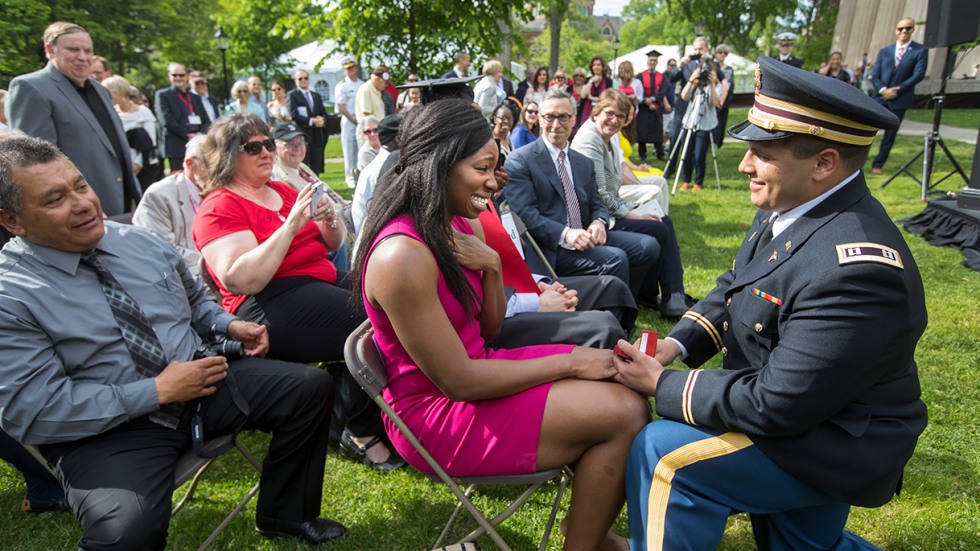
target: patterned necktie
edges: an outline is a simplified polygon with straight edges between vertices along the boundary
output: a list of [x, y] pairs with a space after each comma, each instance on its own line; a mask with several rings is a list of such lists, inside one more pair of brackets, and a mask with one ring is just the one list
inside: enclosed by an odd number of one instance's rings
[[773, 235], [774, 219], [771, 219], [765, 226], [762, 233], [760, 234], [753, 253], [752, 258], [753, 258], [765, 247], [773, 240]]
[[896, 51], [895, 64], [897, 66], [899, 65], [906, 49], [906, 47], [904, 46], [899, 46]]
[[[168, 363], [161, 345], [148, 320], [135, 301], [124, 289], [114, 277], [111, 272], [102, 265], [94, 249], [81, 254], [81, 262], [96, 273], [109, 306], [120, 330], [127, 348], [133, 359], [138, 373], [147, 378], [152, 378], [159, 374]], [[185, 404], [181, 402], [160, 405], [160, 411], [148, 415], [151, 421], [170, 428], [176, 428]]]
[[568, 216], [568, 226], [573, 229], [582, 229], [582, 224], [581, 215], [579, 203], [571, 179], [568, 174], [565, 163], [566, 155], [563, 150], [558, 153], [558, 173], [564, 193], [564, 198]]

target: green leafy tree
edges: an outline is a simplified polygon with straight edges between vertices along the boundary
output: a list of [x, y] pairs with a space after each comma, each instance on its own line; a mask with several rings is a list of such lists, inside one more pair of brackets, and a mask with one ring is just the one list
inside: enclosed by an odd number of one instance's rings
[[[696, 36], [694, 22], [703, 21], [705, 28], [704, 33], [712, 46], [722, 42], [730, 45], [737, 54], [750, 58], [765, 51], [769, 43], [769, 34], [761, 35], [760, 30], [775, 28], [776, 17], [792, 17], [797, 7], [797, 0], [633, 0], [624, 10], [624, 16], [636, 20], [652, 17], [654, 21], [664, 21], [662, 33], [664, 42], [681, 46], [690, 44]], [[759, 36], [764, 37], [760, 43]]]
[[[409, 72], [422, 73], [425, 78], [437, 76], [452, 67], [452, 52], [467, 51], [476, 59], [498, 54], [505, 44], [517, 45], [518, 37], [499, 21], [510, 15], [517, 21], [530, 16], [530, 6], [521, 0], [483, 0], [476, 2], [462, 2], [455, 0], [338, 0], [334, 5], [317, 13], [283, 19], [283, 24], [315, 38], [333, 39], [337, 44], [338, 50], [355, 54], [366, 62], [401, 63], [391, 69], [396, 76]], [[311, 9], [319, 6], [317, 0], [306, 0]]]
[[793, 53], [804, 60], [804, 69], [815, 69], [828, 59], [831, 48], [840, 0], [800, 0], [796, 10], [792, 15], [784, 21], [790, 29], [801, 37], [797, 40]]
[[[549, 59], [549, 64], [555, 63], [554, 68], [563, 67], [571, 70], [578, 66], [588, 69], [588, 62], [596, 55], [602, 55], [611, 61], [614, 51], [610, 42], [599, 34], [592, 19], [573, 11], [568, 13], [561, 26], [560, 38], [557, 49], [552, 46], [555, 42], [551, 25], [540, 35], [536, 38], [532, 46], [530, 54], [531, 60], [542, 62]], [[555, 73], [553, 68], [550, 72]]]
[[40, 38], [42, 30], [48, 23], [50, 15], [50, 7], [35, 0], [4, 0], [0, 5], [0, 88], [6, 88], [13, 77], [36, 70], [44, 64], [45, 60]]
[[626, 21], [619, 33], [619, 38], [621, 42], [621, 46], [624, 51], [632, 51], [650, 44], [660, 44], [666, 42], [665, 28], [667, 23], [665, 12], [659, 12]]

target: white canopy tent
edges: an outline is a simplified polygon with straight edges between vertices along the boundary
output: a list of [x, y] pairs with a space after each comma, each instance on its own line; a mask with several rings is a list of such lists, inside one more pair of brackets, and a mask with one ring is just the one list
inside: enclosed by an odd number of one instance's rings
[[[676, 60], [680, 59], [679, 48], [675, 46], [661, 45], [648, 45], [642, 48], [621, 55], [611, 63], [613, 77], [618, 73], [618, 63], [629, 60], [637, 74], [645, 70], [647, 66], [647, 52], [655, 49], [661, 53], [657, 68], [660, 72], [664, 71], [668, 60], [672, 58]], [[756, 63], [731, 52], [726, 60], [726, 65], [733, 67], [735, 78], [735, 93], [754, 93], [754, 78]], [[688, 55], [693, 54], [693, 46], [687, 46], [686, 51]]]
[[334, 90], [336, 86], [345, 76], [342, 66], [342, 60], [347, 55], [340, 53], [331, 53], [334, 49], [336, 44], [332, 41], [322, 41], [312, 42], [296, 48], [283, 55], [279, 60], [289, 67], [290, 74], [299, 69], [306, 70], [310, 75], [310, 85], [316, 92], [320, 94], [325, 104], [329, 106], [334, 104]]

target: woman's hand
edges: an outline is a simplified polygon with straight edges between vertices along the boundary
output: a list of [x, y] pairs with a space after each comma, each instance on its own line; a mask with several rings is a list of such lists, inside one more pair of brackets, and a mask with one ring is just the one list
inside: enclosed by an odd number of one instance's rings
[[300, 192], [287, 217], [284, 224], [291, 232], [294, 236], [310, 219], [310, 206], [312, 202], [312, 184], [307, 184]]
[[613, 361], [613, 354], [611, 350], [604, 350], [585, 347], [576, 347], [571, 351], [571, 356], [574, 366], [573, 370], [574, 378], [588, 380], [595, 380], [608, 379], [616, 376], [618, 372]]
[[462, 266], [473, 270], [485, 272], [490, 271], [500, 271], [500, 259], [498, 254], [478, 237], [474, 235], [466, 234], [453, 230], [453, 243], [456, 254], [457, 260]]

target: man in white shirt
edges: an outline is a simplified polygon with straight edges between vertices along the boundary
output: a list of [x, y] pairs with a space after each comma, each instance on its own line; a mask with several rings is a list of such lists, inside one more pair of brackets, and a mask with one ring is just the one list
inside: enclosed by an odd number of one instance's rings
[[337, 84], [334, 94], [336, 101], [336, 112], [341, 115], [341, 143], [344, 159], [344, 171], [346, 184], [350, 188], [355, 187], [356, 181], [353, 175], [353, 170], [356, 166], [358, 148], [357, 135], [356, 97], [358, 89], [365, 83], [359, 78], [359, 67], [353, 58], [345, 58], [342, 63], [345, 74], [345, 78]]

